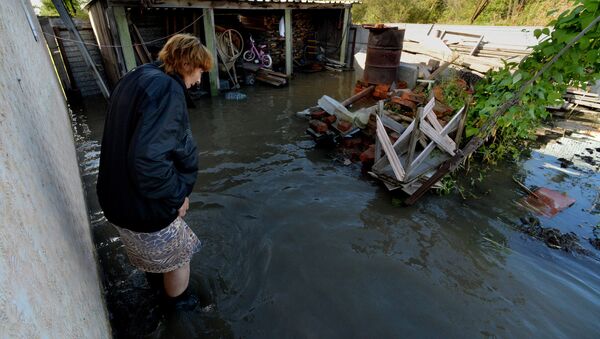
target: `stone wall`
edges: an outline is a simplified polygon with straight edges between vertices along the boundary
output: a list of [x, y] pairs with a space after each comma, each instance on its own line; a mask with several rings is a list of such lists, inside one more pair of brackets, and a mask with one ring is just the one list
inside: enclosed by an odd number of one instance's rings
[[2, 0], [0, 6], [0, 105], [0, 336], [8, 338], [108, 338], [111, 334], [101, 291], [98, 272], [70, 123], [66, 105], [37, 20], [28, 0]]

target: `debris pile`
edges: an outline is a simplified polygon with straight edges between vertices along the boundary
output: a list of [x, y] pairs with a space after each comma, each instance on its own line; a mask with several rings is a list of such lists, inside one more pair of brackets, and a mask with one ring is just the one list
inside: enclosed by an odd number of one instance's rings
[[[600, 98], [598, 94], [585, 91], [580, 89], [569, 88], [563, 97], [564, 101], [563, 105], [554, 107], [548, 107], [548, 109], [556, 117], [575, 121], [582, 125], [597, 129], [600, 127]], [[556, 132], [564, 132], [566, 126], [563, 126], [562, 131], [560, 128], [553, 130]]]
[[498, 69], [504, 66], [504, 62], [513, 62], [518, 63], [532, 52], [531, 48], [527, 46], [514, 44], [515, 45], [501, 44], [495, 43], [488, 41], [484, 35], [466, 33], [464, 32], [442, 31], [435, 31], [417, 41], [404, 39], [402, 61], [410, 63], [426, 65], [441, 61], [450, 61], [461, 68], [465, 68], [478, 75], [483, 76], [488, 71], [492, 69]]
[[[413, 193], [430, 177], [440, 164], [454, 155], [460, 144], [466, 116], [465, 106], [457, 110], [447, 97], [449, 89], [458, 90], [465, 97], [471, 90], [465, 81], [457, 78], [428, 89], [421, 85], [411, 90], [401, 83], [372, 85], [360, 81], [356, 84], [354, 96], [340, 103], [326, 95], [318, 100], [318, 105], [299, 113], [310, 119], [307, 131], [319, 145], [336, 145], [347, 161], [343, 162], [361, 162], [364, 170], [384, 183], [389, 190], [400, 189], [409, 194]], [[377, 103], [351, 112], [347, 107], [362, 98]]]
[[[242, 64], [244, 69], [248, 74], [252, 74], [253, 80], [255, 80], [277, 87], [285, 86], [288, 82], [288, 75], [268, 69], [256, 64], [246, 62]], [[250, 81], [246, 80], [247, 84]]]
[[569, 252], [573, 252], [586, 255], [592, 255], [592, 253], [584, 248], [582, 246], [579, 241], [579, 237], [573, 232], [563, 233], [559, 230], [555, 228], [541, 226], [539, 219], [532, 217], [520, 219], [522, 224], [519, 227], [522, 232], [542, 241], [550, 248], [559, 249]]

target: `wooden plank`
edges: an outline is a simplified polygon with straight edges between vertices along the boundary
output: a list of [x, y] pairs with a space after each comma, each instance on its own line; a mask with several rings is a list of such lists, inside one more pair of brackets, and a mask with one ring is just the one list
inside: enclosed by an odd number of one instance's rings
[[110, 94], [108, 89], [88, 51], [80, 34], [70, 16], [62, 0], [52, 0], [63, 22], [68, 29], [71, 33], [77, 42], [76, 44], [78, 47], [88, 66], [93, 73], [95, 77], [96, 81], [101, 92], [105, 98], [109, 98]]
[[436, 142], [442, 149], [452, 155], [454, 155], [456, 147], [455, 142], [450, 139], [449, 143], [444, 137], [440, 136], [430, 124], [426, 121], [421, 121], [420, 130], [432, 140]]
[[54, 35], [55, 35], [48, 18], [39, 17], [39, 19], [42, 30], [50, 52], [51, 57], [54, 62], [63, 90], [66, 92], [71, 90], [71, 81], [67, 73], [66, 67], [63, 61], [63, 57], [61, 54], [58, 44]]
[[213, 64], [211, 69], [209, 73], [210, 84], [210, 88], [211, 96], [217, 96], [219, 93], [219, 74], [217, 60], [216, 40], [214, 20], [214, 10], [211, 8], [204, 8], [203, 11], [203, 18], [205, 37], [206, 47], [211, 53], [213, 57]]
[[346, 63], [346, 51], [348, 47], [348, 35], [350, 23], [350, 9], [351, 8], [347, 7], [343, 9], [343, 13], [342, 36], [342, 40], [340, 46], [340, 54], [339, 61], [340, 63], [345, 65]]
[[588, 97], [599, 97], [599, 95], [595, 93], [588, 92], [577, 89], [576, 89], [571, 88], [567, 90], [567, 93], [573, 94], [580, 95]]
[[432, 141], [431, 141], [419, 155], [410, 164], [407, 168], [406, 173], [407, 171], [407, 177], [412, 175], [414, 171], [429, 155], [435, 148], [436, 147], [436, 143]]
[[293, 40], [292, 29], [292, 9], [285, 9], [285, 16], [284, 20], [285, 24], [285, 58], [286, 72], [287, 76], [291, 76], [293, 72], [293, 43], [292, 38]]
[[[406, 151], [403, 149], [407, 146], [411, 133], [415, 126], [414, 119], [396, 141], [393, 145], [393, 147], [397, 154], [402, 154]], [[374, 162], [373, 168], [380, 169], [388, 163], [387, 157], [383, 157]]]
[[598, 97], [586, 96], [587, 95], [570, 94], [568, 93], [563, 96], [564, 98], [581, 100], [584, 101], [586, 101], [594, 103], [600, 103], [600, 99], [596, 98]]
[[454, 141], [456, 145], [457, 149], [459, 147], [462, 140], [462, 136], [465, 124], [466, 124], [466, 119], [468, 115], [468, 109], [471, 103], [472, 98], [470, 96], [466, 103], [464, 107], [459, 110], [459, 112], [461, 116], [457, 130]]
[[477, 51], [479, 48], [482, 41], [484, 37], [484, 35], [481, 35], [476, 44], [470, 52], [469, 55], [474, 56]]
[[[374, 161], [377, 162], [381, 157], [381, 144], [378, 139], [377, 137], [376, 140], [376, 146], [375, 150]], [[384, 104], [383, 100], [380, 100], [377, 105], [377, 109], [376, 114], [377, 116], [381, 117], [385, 115], [384, 110]]]
[[392, 119], [386, 114], [383, 114], [380, 116], [385, 127], [387, 127], [391, 129], [400, 135], [402, 135], [402, 134], [406, 128], [401, 124]]
[[113, 12], [117, 26], [117, 30], [121, 48], [124, 58], [126, 70], [129, 71], [137, 66], [132, 41], [129, 30], [128, 21], [126, 16], [126, 12], [124, 7], [119, 6], [113, 8]]
[[136, 25], [135, 24], [131, 24], [132, 29], [134, 34], [133, 33], [135, 41], [136, 39], [136, 44], [135, 46], [136, 50], [141, 57], [143, 63], [148, 63], [152, 62], [152, 58], [150, 53], [146, 46], [144, 41]]
[[358, 93], [352, 96], [341, 102], [342, 105], [346, 107], [359, 100], [369, 95], [374, 91], [375, 87], [374, 85], [371, 85]]
[[414, 129], [411, 135], [408, 148], [408, 152], [406, 166], [407, 164], [406, 170], [408, 173], [411, 169], [411, 165], [414, 157], [416, 145], [420, 136], [420, 124], [423, 122], [421, 117], [424, 113], [423, 109], [420, 108], [416, 110], [414, 122], [415, 122]]
[[386, 155], [394, 173], [398, 181], [402, 181], [405, 175], [405, 172], [395, 151], [391, 144], [388, 136], [382, 123], [380, 118], [376, 115], [377, 123], [377, 136], [381, 144], [382, 148]]
[[441, 132], [442, 128], [443, 128], [437, 119], [437, 117], [433, 111], [429, 111], [425, 116], [424, 114], [422, 119], [427, 119], [435, 129], [436, 131]]

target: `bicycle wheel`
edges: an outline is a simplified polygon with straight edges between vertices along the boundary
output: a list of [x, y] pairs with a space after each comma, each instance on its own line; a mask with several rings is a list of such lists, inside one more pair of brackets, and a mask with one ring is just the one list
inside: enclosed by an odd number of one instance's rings
[[243, 53], [243, 59], [246, 61], [250, 62], [254, 60], [255, 56], [254, 52], [252, 50], [248, 50]]
[[272, 65], [272, 58], [267, 54], [266, 54], [261, 57], [261, 60], [263, 67], [270, 68]]

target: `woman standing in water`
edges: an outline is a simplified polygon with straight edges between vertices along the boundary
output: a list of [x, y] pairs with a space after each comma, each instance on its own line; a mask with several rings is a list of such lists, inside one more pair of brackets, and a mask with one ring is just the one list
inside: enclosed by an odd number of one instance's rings
[[179, 307], [193, 307], [199, 300], [188, 290], [191, 256], [200, 249], [200, 241], [183, 219], [189, 207], [189, 198], [197, 177], [197, 149], [189, 125], [187, 105], [192, 104], [186, 90], [200, 82], [202, 73], [211, 69], [214, 59], [197, 37], [185, 34], [177, 34], [169, 39], [159, 54], [157, 62], [137, 67], [125, 75], [116, 85], [109, 102], [102, 143], [97, 188], [99, 201], [106, 217], [117, 229], [125, 246], [130, 262], [139, 269], [146, 272], [150, 279], [162, 278], [167, 304]]

